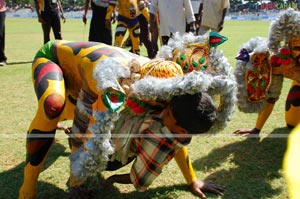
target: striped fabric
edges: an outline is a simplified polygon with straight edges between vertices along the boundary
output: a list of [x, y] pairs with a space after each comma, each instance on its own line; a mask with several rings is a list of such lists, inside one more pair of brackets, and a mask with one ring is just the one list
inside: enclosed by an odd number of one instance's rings
[[162, 171], [163, 166], [167, 164], [173, 157], [176, 150], [183, 146], [182, 144], [177, 141], [172, 133], [163, 125], [162, 121], [154, 120], [152, 124], [149, 128], [142, 132], [142, 136], [134, 139], [133, 142], [132, 148], [136, 153], [136, 158], [133, 164], [131, 169], [130, 176], [132, 182], [136, 189], [140, 191], [144, 191]]

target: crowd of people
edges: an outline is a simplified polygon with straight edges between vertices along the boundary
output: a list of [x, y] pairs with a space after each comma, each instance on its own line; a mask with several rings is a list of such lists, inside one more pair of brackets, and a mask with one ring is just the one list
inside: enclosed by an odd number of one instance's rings
[[298, 0], [294, 1], [285, 1], [279, 2], [281, 1], [275, 2], [269, 1], [265, 1], [259, 2], [261, 1], [256, 2], [252, 1], [248, 1], [243, 3], [243, 1], [235, 2], [237, 1], [232, 1], [231, 4], [229, 11], [229, 12], [234, 13], [234, 12], [243, 13], [250, 13], [264, 11], [269, 11], [273, 10], [274, 11], [283, 10], [289, 8], [300, 9], [300, 1]]

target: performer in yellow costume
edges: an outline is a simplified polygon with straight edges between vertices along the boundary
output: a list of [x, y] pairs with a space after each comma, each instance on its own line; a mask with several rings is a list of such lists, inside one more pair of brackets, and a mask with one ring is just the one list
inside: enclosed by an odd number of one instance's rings
[[[137, 110], [136, 114], [144, 115], [140, 108], [136, 109], [128, 104], [129, 100], [138, 100], [136, 104], [141, 103], [160, 105], [168, 102], [172, 96], [180, 95], [187, 93], [207, 92], [211, 95], [221, 93], [224, 100], [219, 108], [216, 121], [212, 129], [217, 130], [223, 129], [233, 111], [235, 82], [222, 70], [229, 71], [227, 59], [213, 50], [216, 60], [212, 60], [212, 68], [219, 67], [220, 74], [215, 74], [216, 78], [201, 72], [190, 73], [186, 78], [178, 64], [162, 59], [152, 61], [147, 58], [133, 54], [123, 49], [95, 42], [75, 42], [60, 40], [62, 41], [51, 41], [44, 45], [37, 53], [33, 62], [32, 69], [33, 82], [38, 101], [38, 109], [28, 131], [26, 149], [27, 149], [23, 183], [19, 191], [19, 198], [36, 198], [36, 186], [39, 174], [53, 141], [58, 123], [65, 120], [73, 120], [72, 133], [71, 174], [70, 183], [71, 189], [79, 186], [84, 183], [87, 177], [96, 175], [105, 169], [109, 156], [114, 150], [110, 143], [110, 134], [117, 120], [120, 109], [125, 101], [127, 101], [127, 107]], [[188, 184], [193, 192], [201, 197], [205, 197], [202, 191], [207, 191], [222, 194], [223, 188], [209, 183], [202, 182], [197, 180], [190, 160], [189, 160], [186, 147], [181, 147], [174, 156]], [[196, 37], [190, 42], [209, 41], [200, 37]], [[155, 100], [161, 102], [156, 104]]]
[[237, 57], [238, 60], [235, 74], [240, 86], [238, 100], [239, 98], [239, 107], [241, 111], [248, 112], [259, 112], [256, 122], [255, 128], [251, 129], [238, 129], [235, 133], [244, 135], [251, 134], [259, 134], [265, 123], [272, 112], [274, 106], [280, 95], [284, 77], [293, 80], [290, 90], [286, 99], [285, 114], [286, 125], [291, 128], [295, 127], [300, 121], [299, 112], [300, 114], [300, 38], [300, 29], [299, 25], [300, 19], [300, 13], [292, 9], [288, 9], [280, 14], [278, 18], [271, 23], [269, 37], [268, 39], [256, 38], [251, 39], [239, 53]]
[[120, 0], [116, 1], [114, 0], [110, 0], [109, 6], [107, 10], [106, 19], [106, 23], [109, 28], [110, 26], [110, 18], [112, 14], [112, 13], [115, 9], [118, 2], [118, 8], [117, 25], [116, 29], [114, 46], [121, 47], [126, 31], [128, 28], [130, 38], [132, 42], [132, 52], [136, 54], [139, 54], [140, 36], [140, 32], [139, 19], [138, 17], [140, 12], [144, 15], [148, 22], [150, 17], [148, 11], [148, 10], [145, 6], [145, 5], [144, 1], [138, 0]]
[[299, 170], [300, 162], [299, 156], [300, 146], [300, 125], [298, 125], [291, 133], [288, 138], [288, 144], [286, 152], [284, 157], [283, 164], [283, 173], [287, 181], [288, 188], [289, 194], [290, 199], [296, 199], [300, 198], [300, 191], [299, 186], [300, 188], [300, 174]]

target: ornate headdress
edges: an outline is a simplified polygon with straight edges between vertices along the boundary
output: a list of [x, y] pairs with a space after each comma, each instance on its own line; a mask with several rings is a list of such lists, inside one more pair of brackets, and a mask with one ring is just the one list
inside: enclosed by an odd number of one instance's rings
[[[176, 34], [171, 39], [169, 45], [162, 47], [157, 60], [151, 60], [149, 64], [142, 65], [140, 70], [142, 78], [132, 83], [132, 95], [143, 101], [154, 101], [159, 100], [168, 101], [174, 96], [188, 94], [194, 94], [198, 92], [207, 92], [211, 97], [220, 96], [216, 121], [210, 130], [212, 132], [216, 132], [222, 130], [230, 119], [234, 111], [234, 107], [236, 94], [236, 84], [234, 76], [231, 73], [231, 66], [221, 52], [216, 50], [215, 45], [210, 45], [210, 49], [208, 55], [210, 67], [214, 73], [194, 70], [182, 76], [182, 71], [177, 71], [180, 67], [177, 63], [169, 61], [174, 57], [173, 51], [178, 48], [178, 52], [182, 52], [189, 47], [196, 47], [201, 46], [209, 41], [207, 36], [194, 36], [190, 34], [186, 34], [182, 36]], [[92, 113], [96, 123], [89, 126], [89, 131], [94, 134], [84, 145], [86, 151], [80, 149], [71, 156], [71, 169], [74, 176], [81, 179], [84, 179], [89, 176], [95, 175], [103, 170], [106, 164], [107, 156], [112, 153], [109, 146], [109, 140], [113, 126], [114, 121], [117, 119], [118, 113], [109, 109], [107, 111]], [[98, 89], [106, 90], [109, 88], [119, 88], [117, 79], [131, 76], [127, 73], [131, 70], [125, 68], [120, 62], [115, 59], [108, 58], [98, 63], [94, 72], [94, 77], [98, 84]], [[172, 75], [168, 78], [157, 78], [164, 77], [169, 71]], [[154, 66], [156, 62], [158, 67]]]
[[277, 53], [279, 49], [289, 44], [289, 43], [293, 37], [299, 37], [300, 35], [300, 12], [290, 8], [280, 13], [277, 19], [272, 22], [270, 26], [269, 35], [269, 48], [272, 52]]

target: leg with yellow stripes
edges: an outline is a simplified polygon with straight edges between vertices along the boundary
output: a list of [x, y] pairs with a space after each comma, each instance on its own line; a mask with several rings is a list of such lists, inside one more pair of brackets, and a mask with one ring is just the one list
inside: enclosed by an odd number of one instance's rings
[[26, 161], [24, 171], [24, 180], [19, 192], [19, 198], [31, 199], [36, 197], [36, 189], [38, 177], [41, 169], [47, 156], [49, 150], [53, 142], [57, 125], [59, 121], [59, 117], [64, 108], [65, 100], [65, 86], [62, 72], [59, 66], [45, 58], [39, 58], [34, 60], [32, 69], [33, 75], [33, 81], [36, 94], [38, 101], [38, 109], [34, 118], [31, 123], [27, 136], [26, 151]]
[[139, 23], [138, 23], [133, 27], [129, 29], [129, 33], [132, 43], [132, 52], [136, 54], [140, 54], [140, 45], [139, 47], [140, 41], [140, 30]]
[[123, 40], [123, 39], [125, 35], [127, 30], [127, 26], [124, 22], [118, 21], [118, 23], [116, 29], [115, 37], [114, 46], [121, 47]]
[[300, 83], [296, 81], [293, 81], [286, 100], [285, 112], [286, 110], [285, 117], [286, 123], [288, 127], [293, 128], [299, 124], [300, 123], [300, 119], [299, 115], [300, 111]]

